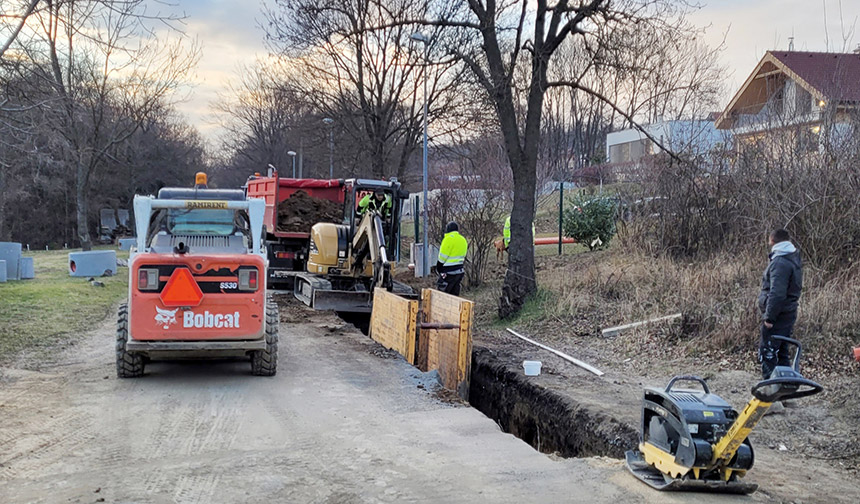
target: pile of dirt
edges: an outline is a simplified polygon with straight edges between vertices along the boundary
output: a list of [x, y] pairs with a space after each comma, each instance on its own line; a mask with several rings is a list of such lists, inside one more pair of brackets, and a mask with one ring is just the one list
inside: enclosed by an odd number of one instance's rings
[[281, 202], [278, 206], [278, 232], [310, 232], [310, 228], [316, 223], [323, 222], [341, 223], [343, 219], [343, 209], [340, 203], [311, 196], [303, 190], [298, 190], [290, 197]]

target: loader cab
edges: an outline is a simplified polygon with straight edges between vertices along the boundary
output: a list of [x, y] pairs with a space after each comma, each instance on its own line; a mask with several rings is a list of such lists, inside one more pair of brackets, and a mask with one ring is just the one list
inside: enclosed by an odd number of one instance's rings
[[389, 257], [395, 258], [400, 238], [400, 220], [403, 203], [409, 196], [408, 192], [403, 190], [400, 183], [394, 178], [389, 181], [366, 179], [348, 179], [344, 181], [345, 190], [344, 211], [344, 224], [349, 226], [349, 236], [355, 236], [356, 229], [361, 219], [358, 206], [361, 199], [366, 195], [381, 190], [391, 201], [391, 212], [383, 218], [383, 228], [385, 235], [386, 250]]

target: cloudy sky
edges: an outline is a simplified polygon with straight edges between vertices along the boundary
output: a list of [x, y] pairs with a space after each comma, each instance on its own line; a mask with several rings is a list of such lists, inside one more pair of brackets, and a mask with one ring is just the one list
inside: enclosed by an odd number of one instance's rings
[[[706, 41], [715, 47], [725, 39], [724, 64], [730, 69], [725, 104], [767, 49], [788, 49], [789, 37], [794, 36], [794, 49], [808, 51], [840, 51], [857, 47], [860, 37], [855, 35], [860, 16], [860, 0], [701, 0], [704, 6], [691, 17], [698, 26], [707, 27]], [[226, 88], [228, 82], [235, 79], [241, 65], [252, 63], [256, 57], [265, 55], [264, 32], [261, 28], [263, 0], [180, 0], [179, 6], [188, 16], [186, 32], [201, 41], [203, 52], [188, 99], [179, 109], [214, 145], [220, 131], [210, 105]]]

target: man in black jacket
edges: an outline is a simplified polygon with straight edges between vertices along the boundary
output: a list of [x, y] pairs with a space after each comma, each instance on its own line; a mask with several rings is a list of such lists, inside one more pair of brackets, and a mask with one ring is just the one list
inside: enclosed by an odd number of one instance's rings
[[762, 317], [760, 353], [763, 379], [768, 379], [776, 366], [790, 365], [790, 349], [787, 344], [771, 339], [775, 335], [790, 337], [796, 319], [798, 304], [802, 288], [802, 265], [799, 253], [790, 240], [789, 233], [783, 229], [777, 229], [768, 237], [771, 248], [769, 264], [763, 275], [761, 290], [757, 300]]

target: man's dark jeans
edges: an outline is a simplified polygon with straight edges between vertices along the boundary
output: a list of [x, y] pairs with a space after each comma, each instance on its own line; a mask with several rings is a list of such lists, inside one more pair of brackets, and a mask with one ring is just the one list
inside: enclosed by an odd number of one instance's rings
[[461, 283], [464, 276], [463, 272], [458, 274], [447, 274], [444, 279], [440, 276], [437, 281], [437, 289], [443, 292], [457, 296], [459, 296]]
[[772, 336], [780, 336], [791, 337], [793, 327], [795, 320], [795, 316], [781, 318], [774, 324], [772, 328], [766, 328], [763, 322], [761, 325], [761, 337], [759, 353], [759, 357], [762, 367], [762, 373], [763, 379], [768, 379], [777, 365], [782, 366], [791, 366], [791, 358], [790, 347], [787, 343], [773, 339]]

